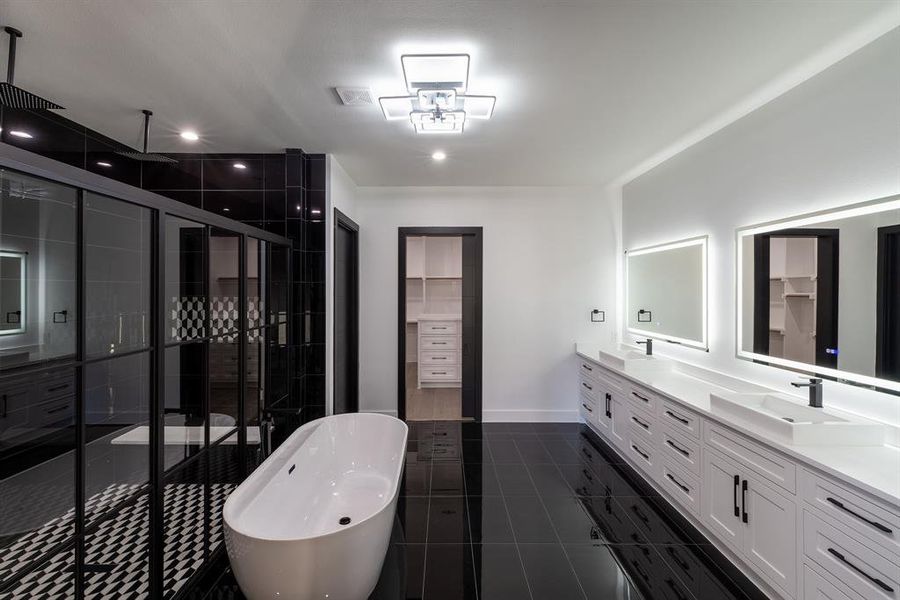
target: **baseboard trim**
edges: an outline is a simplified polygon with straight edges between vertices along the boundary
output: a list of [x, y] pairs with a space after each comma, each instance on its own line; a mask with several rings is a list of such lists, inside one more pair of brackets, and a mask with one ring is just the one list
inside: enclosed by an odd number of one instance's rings
[[483, 410], [482, 415], [483, 422], [537, 422], [541, 423], [554, 422], [582, 422], [578, 410], [528, 410], [502, 409], [500, 410]]

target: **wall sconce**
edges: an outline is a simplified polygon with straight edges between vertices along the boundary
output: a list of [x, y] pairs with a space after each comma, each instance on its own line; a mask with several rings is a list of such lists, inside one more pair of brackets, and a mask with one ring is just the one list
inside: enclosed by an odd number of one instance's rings
[[605, 322], [606, 318], [605, 317], [605, 311], [599, 310], [600, 309], [595, 309], [591, 311], [591, 322]]

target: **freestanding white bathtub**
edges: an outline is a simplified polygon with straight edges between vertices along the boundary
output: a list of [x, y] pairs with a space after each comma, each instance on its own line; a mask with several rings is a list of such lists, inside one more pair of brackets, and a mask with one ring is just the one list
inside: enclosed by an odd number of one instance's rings
[[386, 415], [357, 413], [332, 416], [313, 421], [299, 428], [230, 495], [223, 508], [227, 551], [235, 576], [244, 594], [251, 600], [278, 598], [282, 600], [365, 600], [376, 586], [388, 546], [404, 464], [408, 428], [404, 422]]

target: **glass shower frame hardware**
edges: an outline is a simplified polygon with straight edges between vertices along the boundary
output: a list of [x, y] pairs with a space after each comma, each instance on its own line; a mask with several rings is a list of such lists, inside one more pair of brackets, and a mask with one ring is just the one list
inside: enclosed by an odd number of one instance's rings
[[[138, 547], [147, 551], [130, 550], [132, 557], [140, 557], [139, 572], [146, 577], [149, 598], [184, 596], [191, 578], [174, 579], [166, 564], [173, 560], [165, 540], [176, 533], [172, 519], [184, 517], [165, 503], [170, 492], [186, 494], [197, 501], [193, 506], [204, 541], [190, 578], [201, 577], [206, 567], [225, 550], [221, 535], [221, 504], [225, 494], [248, 474], [258, 453], [258, 437], [247, 429], [256, 425], [253, 416], [246, 414], [248, 340], [265, 340], [267, 330], [278, 331], [280, 323], [257, 322], [253, 328], [248, 318], [247, 249], [249, 239], [256, 240], [259, 264], [269, 265], [269, 253], [284, 246], [289, 262], [293, 243], [288, 239], [6, 144], [0, 144], [0, 173], [35, 178], [76, 191], [76, 308], [67, 312], [66, 319], [75, 330], [74, 353], [0, 369], [0, 382], [43, 377], [50, 373], [72, 372], [74, 410], [70, 427], [75, 443], [63, 456], [74, 458], [72, 532], [39, 547], [39, 552], [23, 564], [0, 574], [0, 596], [5, 596], [36, 577], [57, 576], [70, 588], [75, 599], [104, 597], [97, 589], [97, 580], [109, 577], [118, 564], [98, 565], [92, 562], [103, 540], [118, 540], [108, 530], [120, 515], [141, 515]], [[203, 229], [203, 243], [207, 249], [211, 229], [236, 238], [237, 280], [233, 309], [238, 315], [227, 333], [210, 330], [209, 278], [209, 251], [203, 256], [202, 335], [189, 340], [174, 340], [166, 336], [171, 309], [166, 288], [166, 258], [171, 243], [164, 224], [169, 217], [191, 221]], [[166, 469], [166, 351], [193, 343], [206, 347], [225, 338], [234, 343], [237, 366], [234, 423], [217, 426], [211, 437], [209, 360], [202, 361], [201, 388], [202, 448]], [[142, 209], [141, 214], [149, 215], [149, 240], [141, 248], [141, 260], [150, 263], [147, 272], [139, 275], [146, 299], [134, 312], [117, 305], [113, 311], [99, 311], [99, 326], [88, 320], [87, 269], [97, 265], [87, 256], [86, 203], [93, 197]], [[99, 506], [94, 499], [94, 443], [100, 439], [94, 429], [96, 414], [96, 373], [105, 374], [100, 388], [109, 395], [110, 417], [119, 418], [118, 400], [128, 395], [109, 372], [123, 361], [140, 366], [136, 395], [147, 400], [145, 406], [124, 417], [126, 425], [113, 424], [116, 444], [110, 442], [111, 453], [122, 448], [135, 448], [146, 471], [126, 492]], [[269, 373], [264, 360], [258, 360], [256, 412], [264, 410]], [[115, 343], [109, 353], [89, 352], [91, 336], [106, 327]], [[258, 310], [267, 310], [270, 280], [268, 273], [258, 273]], [[292, 329], [289, 324], [280, 328], [289, 337]], [[287, 277], [293, 272], [288, 262]]]

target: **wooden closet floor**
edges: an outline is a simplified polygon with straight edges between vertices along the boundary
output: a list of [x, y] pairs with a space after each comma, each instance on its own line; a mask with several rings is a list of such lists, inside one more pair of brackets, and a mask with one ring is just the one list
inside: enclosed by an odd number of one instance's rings
[[417, 363], [407, 363], [406, 368], [406, 421], [424, 421], [461, 420], [461, 390], [457, 388], [428, 388], [418, 389], [417, 384]]

